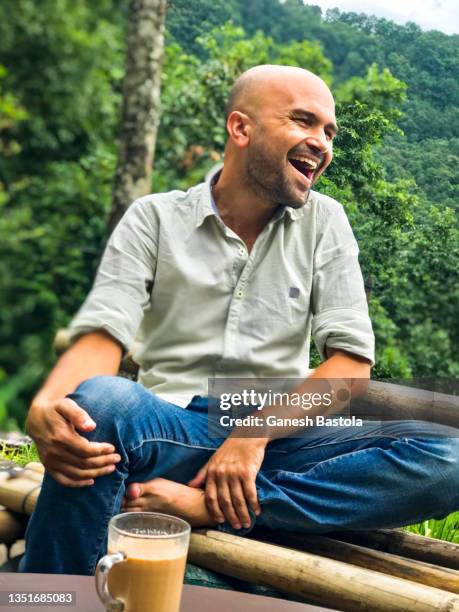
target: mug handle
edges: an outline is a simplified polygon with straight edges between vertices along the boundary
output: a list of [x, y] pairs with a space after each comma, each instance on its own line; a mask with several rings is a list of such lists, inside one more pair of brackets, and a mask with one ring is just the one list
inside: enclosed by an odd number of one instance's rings
[[112, 612], [122, 612], [125, 608], [124, 603], [119, 599], [113, 599], [110, 594], [107, 583], [107, 578], [109, 570], [116, 564], [123, 561], [127, 558], [126, 554], [122, 552], [118, 552], [111, 554], [107, 554], [100, 559], [97, 565], [95, 574], [96, 588], [99, 598], [105, 606], [107, 611]]

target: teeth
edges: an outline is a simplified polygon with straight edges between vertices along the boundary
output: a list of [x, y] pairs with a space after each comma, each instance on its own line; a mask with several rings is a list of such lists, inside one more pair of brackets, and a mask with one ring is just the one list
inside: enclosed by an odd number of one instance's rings
[[289, 159], [295, 159], [304, 163], [306, 163], [313, 169], [315, 169], [316, 168], [318, 164], [313, 160], [307, 157], [303, 156], [293, 156]]

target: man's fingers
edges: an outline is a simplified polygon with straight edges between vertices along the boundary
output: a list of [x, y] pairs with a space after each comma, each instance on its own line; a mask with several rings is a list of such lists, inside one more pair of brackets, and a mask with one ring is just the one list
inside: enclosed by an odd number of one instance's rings
[[87, 457], [85, 458], [75, 454], [62, 447], [59, 448], [50, 451], [47, 458], [47, 464], [54, 465], [57, 470], [59, 465], [69, 466], [83, 470], [91, 470], [104, 468], [117, 463], [122, 459], [117, 453], [92, 457]]
[[236, 512], [239, 519], [239, 523], [241, 523], [243, 527], [248, 528], [251, 526], [251, 520], [246, 501], [240, 480], [236, 478], [230, 481], [230, 493], [233, 506]]
[[83, 457], [90, 457], [114, 452], [115, 448], [112, 444], [106, 443], [91, 442], [76, 432], [74, 428], [89, 431], [93, 430], [96, 425], [93, 420], [89, 417], [88, 413], [78, 406], [75, 401], [66, 398], [56, 403], [55, 410], [65, 421], [60, 425], [56, 426], [55, 443], [59, 443], [63, 445], [73, 452]]
[[214, 479], [208, 478], [206, 484], [205, 499], [207, 508], [213, 519], [220, 523], [225, 522], [225, 517], [219, 505], [218, 500], [217, 489]]
[[76, 481], [68, 477], [60, 472], [52, 470], [48, 470], [49, 473], [53, 478], [57, 482], [62, 485], [73, 488], [81, 488], [85, 486], [90, 486], [94, 484], [94, 479], [89, 479], [80, 481]]
[[241, 480], [244, 493], [244, 497], [252, 510], [257, 516], [261, 513], [261, 507], [258, 500], [258, 496], [256, 487], [255, 480], [251, 481], [247, 480]]
[[106, 443], [92, 442], [88, 440], [74, 431], [68, 431], [59, 438], [56, 442], [72, 453], [84, 458], [87, 458], [107, 454], [111, 454], [115, 452], [115, 448], [112, 444]]
[[217, 483], [217, 491], [218, 503], [226, 518], [235, 529], [241, 529], [241, 523], [239, 518], [233, 505], [230, 489], [226, 481], [224, 480]]
[[86, 431], [92, 431], [96, 426], [96, 424], [86, 411], [81, 408], [75, 401], [69, 398], [64, 398], [56, 404], [56, 411], [68, 421], [77, 428]]
[[68, 465], [64, 464], [60, 464], [57, 466], [55, 466], [55, 470], [59, 472], [62, 475], [71, 480], [76, 482], [93, 480], [98, 477], [113, 473], [112, 472], [116, 469], [114, 465], [106, 466], [102, 468], [88, 470], [84, 470]]

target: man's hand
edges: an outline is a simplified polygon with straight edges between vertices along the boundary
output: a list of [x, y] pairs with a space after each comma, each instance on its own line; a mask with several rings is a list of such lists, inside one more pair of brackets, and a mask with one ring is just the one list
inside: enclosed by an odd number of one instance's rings
[[114, 464], [122, 459], [116, 452], [112, 444], [90, 442], [85, 438], [77, 433], [76, 429], [86, 432], [92, 431], [97, 425], [79, 405], [68, 397], [59, 400], [32, 404], [27, 418], [26, 429], [36, 444], [40, 458], [46, 469], [57, 482], [63, 485], [71, 487], [81, 487], [94, 484], [94, 478], [113, 472], [115, 468]]
[[246, 438], [233, 438], [229, 437], [216, 451], [211, 458], [187, 485], [194, 487], [201, 487], [205, 484], [207, 507], [214, 520], [220, 523], [227, 519], [236, 530], [242, 527], [250, 527], [251, 523], [248, 507], [250, 507], [256, 515], [260, 514], [261, 510], [258, 500], [255, 481], [264, 457], [267, 440]]

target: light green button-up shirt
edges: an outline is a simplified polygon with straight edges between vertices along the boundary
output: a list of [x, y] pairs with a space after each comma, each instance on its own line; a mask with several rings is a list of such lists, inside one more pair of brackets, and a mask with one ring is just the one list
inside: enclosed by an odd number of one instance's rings
[[70, 326], [73, 339], [95, 329], [104, 329], [128, 349], [138, 337], [134, 359], [140, 364], [139, 382], [162, 398], [185, 407], [194, 395], [207, 395], [209, 379], [220, 377], [305, 378], [309, 373], [309, 349], [311, 332], [321, 356], [325, 357], [325, 346], [340, 348], [374, 361], [374, 340], [358, 258], [358, 247], [342, 205], [330, 198], [311, 190], [307, 204], [302, 209], [282, 208], [264, 228], [249, 254], [244, 242], [224, 224], [212, 202], [209, 180], [189, 189], [145, 196], [131, 205], [109, 240], [92, 289]]

